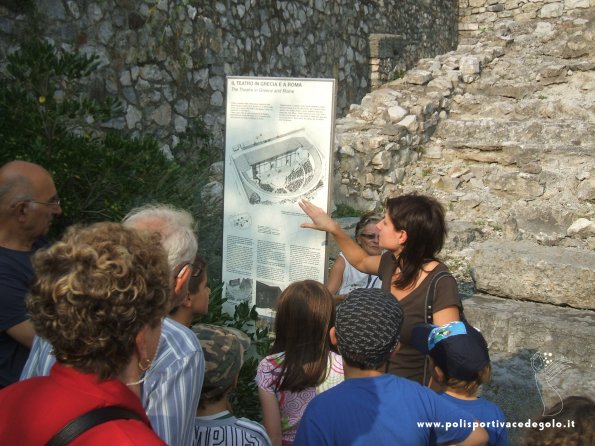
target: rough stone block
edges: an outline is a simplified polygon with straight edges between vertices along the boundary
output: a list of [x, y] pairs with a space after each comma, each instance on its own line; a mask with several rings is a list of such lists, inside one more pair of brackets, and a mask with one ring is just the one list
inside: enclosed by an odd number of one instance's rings
[[589, 368], [595, 367], [595, 344], [591, 341], [595, 335], [595, 314], [579, 310], [540, 303], [517, 301], [479, 294], [463, 301], [465, 315], [472, 325], [479, 328], [488, 342], [490, 351], [514, 353], [520, 349], [531, 349], [535, 351], [548, 352], [558, 355], [563, 355], [574, 362], [580, 363]]
[[505, 9], [508, 10], [515, 9], [519, 7], [519, 0], [506, 0], [505, 5]]
[[592, 5], [590, 0], [565, 0], [564, 4], [566, 9], [585, 8], [587, 8]]
[[562, 3], [552, 3], [542, 6], [544, 7], [540, 10], [539, 17], [544, 18], [554, 18], [559, 17], [562, 15], [564, 7]]
[[491, 5], [486, 8], [488, 12], [499, 12], [504, 10], [505, 8], [503, 4], [493, 4], [495, 5]]
[[412, 133], [418, 130], [418, 123], [416, 115], [409, 115], [397, 123], [397, 124], [406, 128]]
[[580, 183], [577, 189], [577, 197], [582, 200], [590, 201], [595, 203], [595, 177], [591, 177], [584, 180]]
[[427, 88], [430, 89], [434, 89], [441, 92], [445, 96], [449, 95], [453, 88], [452, 80], [451, 80], [446, 76], [441, 76], [436, 78], [435, 78], [428, 83]]
[[530, 2], [532, 3], [526, 3], [521, 5], [521, 11], [524, 13], [529, 13], [533, 12], [535, 13], [540, 10], [540, 9], [542, 5], [541, 3]]
[[431, 72], [424, 70], [417, 70], [413, 69], [415, 70], [411, 70], [407, 73], [406, 80], [408, 83], [418, 85], [423, 85], [429, 82], [432, 78]]
[[589, 220], [585, 218], [579, 218], [568, 228], [567, 233], [570, 236], [577, 236], [583, 238], [591, 237], [595, 237], [595, 222]]
[[391, 154], [387, 151], [383, 151], [376, 154], [373, 158], [371, 162], [374, 169], [379, 170], [386, 170], [390, 167], [392, 158]]
[[477, 23], [459, 23], [459, 31], [477, 31], [479, 28], [479, 24]]
[[561, 75], [565, 72], [566, 66], [561, 64], [557, 64], [555, 65], [550, 65], [543, 67], [540, 71], [542, 78], [547, 78], [560, 76]]
[[480, 59], [476, 56], [463, 56], [460, 61], [460, 70], [463, 76], [468, 75], [474, 75], [480, 73]]
[[[492, 380], [481, 388], [482, 397], [494, 402], [502, 408], [508, 421], [525, 420], [538, 414], [559, 401], [561, 397], [572, 395], [590, 395], [595, 374], [593, 361], [594, 353], [592, 339], [595, 334], [595, 321], [593, 315], [588, 312], [542, 304], [512, 301], [477, 294], [464, 301], [465, 313], [470, 322], [480, 330], [488, 342], [493, 373]], [[519, 428], [509, 430], [511, 444], [521, 444]]]
[[476, 245], [471, 261], [471, 265], [474, 271], [476, 286], [479, 291], [498, 296], [506, 296], [512, 298], [559, 305], [566, 305], [577, 308], [595, 310], [595, 252], [556, 247], [546, 247], [527, 241], [513, 242], [498, 240], [492, 240]]
[[388, 108], [388, 113], [392, 122], [398, 122], [402, 120], [408, 113], [408, 111], [402, 107], [400, 107], [399, 105]]
[[525, 12], [518, 14], [515, 16], [515, 20], [522, 23], [531, 21], [532, 20], [537, 17], [537, 13], [536, 11], [532, 11], [530, 12]]

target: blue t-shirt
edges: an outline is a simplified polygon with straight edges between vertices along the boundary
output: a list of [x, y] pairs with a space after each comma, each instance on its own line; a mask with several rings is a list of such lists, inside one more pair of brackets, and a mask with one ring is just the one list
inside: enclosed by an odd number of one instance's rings
[[368, 378], [352, 378], [317, 396], [310, 402], [299, 425], [294, 446], [321, 445], [351, 446], [386, 445], [428, 445], [434, 443], [460, 443], [472, 433], [473, 416], [446, 401], [433, 391], [412, 381], [392, 375], [385, 374], [380, 376]]
[[504, 424], [506, 421], [503, 413], [499, 406], [494, 403], [484, 399], [478, 398], [474, 400], [465, 400], [459, 399], [445, 393], [438, 394], [447, 401], [470, 413], [477, 421], [483, 423], [481, 427], [485, 428], [489, 436], [488, 446], [508, 446], [508, 434]]
[[34, 244], [32, 251], [16, 251], [0, 247], [0, 388], [18, 381], [22, 370], [29, 354], [29, 349], [15, 340], [7, 334], [6, 330], [28, 319], [25, 303], [25, 298], [29, 290], [34, 274], [31, 262], [31, 257], [36, 250], [46, 244], [46, 240], [40, 240]]

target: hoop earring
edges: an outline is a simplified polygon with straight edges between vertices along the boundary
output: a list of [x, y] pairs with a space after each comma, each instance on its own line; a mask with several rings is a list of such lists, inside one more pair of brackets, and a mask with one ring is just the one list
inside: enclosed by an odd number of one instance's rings
[[[151, 366], [153, 360], [149, 358], [145, 358], [141, 360], [140, 360], [138, 364], [138, 368], [143, 372], [146, 372]], [[132, 386], [137, 385], [143, 383], [146, 379], [148, 374], [144, 373], [143, 373], [143, 377], [136, 381], [135, 381], [128, 383], [124, 383], [128, 386]]]
[[145, 372], [151, 367], [152, 363], [152, 359], [148, 358], [145, 358], [140, 361], [139, 360], [138, 366], [141, 371]]

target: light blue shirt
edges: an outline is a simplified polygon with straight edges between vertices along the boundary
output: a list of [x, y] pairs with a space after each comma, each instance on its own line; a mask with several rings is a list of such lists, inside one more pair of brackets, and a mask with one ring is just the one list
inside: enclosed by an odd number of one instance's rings
[[[163, 322], [159, 347], [151, 368], [147, 370], [141, 392], [142, 402], [153, 429], [169, 446], [184, 446], [192, 444], [194, 433], [194, 422], [204, 377], [204, 355], [196, 335], [188, 328], [166, 317]], [[21, 375], [21, 380], [36, 376], [47, 376], [55, 360], [51, 345], [45, 340], [39, 337], [35, 337], [29, 358]]]

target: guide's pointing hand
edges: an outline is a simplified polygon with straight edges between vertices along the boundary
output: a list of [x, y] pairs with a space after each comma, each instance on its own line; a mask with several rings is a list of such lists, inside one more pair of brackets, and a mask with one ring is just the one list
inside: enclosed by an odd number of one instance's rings
[[332, 233], [335, 228], [336, 223], [332, 220], [330, 216], [326, 213], [319, 207], [313, 204], [309, 200], [303, 199], [297, 203], [303, 211], [309, 216], [313, 223], [302, 223], [299, 227], [314, 229], [328, 232]]

